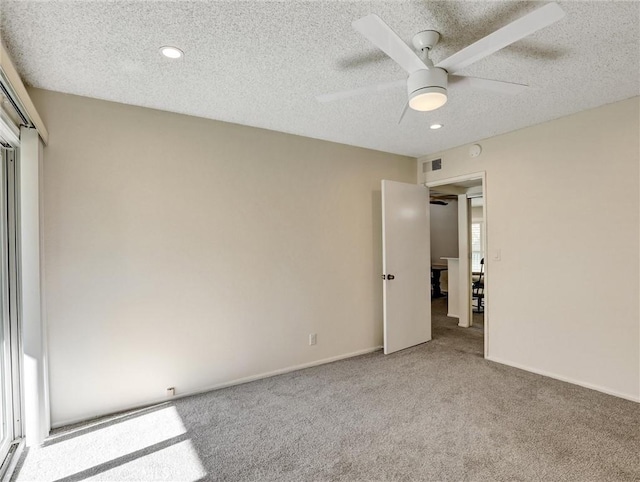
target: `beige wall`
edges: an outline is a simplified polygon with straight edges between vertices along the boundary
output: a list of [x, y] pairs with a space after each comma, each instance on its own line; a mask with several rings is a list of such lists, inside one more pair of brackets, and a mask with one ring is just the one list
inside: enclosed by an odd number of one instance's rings
[[[382, 343], [380, 179], [416, 182], [414, 159], [274, 132], [39, 90], [29, 91], [50, 132], [50, 142], [44, 153], [46, 299], [49, 339], [52, 422], [56, 425], [162, 399], [166, 388], [174, 385], [179, 395], [247, 377], [377, 347]], [[308, 334], [318, 333], [318, 345], [308, 347]]]
[[[486, 191], [488, 342], [489, 358], [636, 400], [640, 398], [639, 230], [640, 224], [639, 174], [640, 154], [640, 115], [638, 97], [482, 141], [483, 152], [478, 159], [469, 158], [467, 145], [418, 160], [419, 179], [432, 181], [486, 170]], [[428, 172], [426, 180], [421, 170], [421, 161], [439, 157], [443, 158], [442, 171]], [[492, 259], [497, 250], [501, 250], [501, 262]]]
[[471, 219], [473, 223], [483, 222], [484, 213], [483, 212], [483, 207], [481, 206], [471, 207]]

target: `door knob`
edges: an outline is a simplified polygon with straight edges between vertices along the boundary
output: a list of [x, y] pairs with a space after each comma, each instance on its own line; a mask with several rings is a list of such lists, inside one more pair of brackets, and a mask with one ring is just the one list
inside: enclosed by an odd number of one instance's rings
[[386, 279], [388, 280], [392, 280], [395, 279], [395, 276], [391, 274], [387, 275]]

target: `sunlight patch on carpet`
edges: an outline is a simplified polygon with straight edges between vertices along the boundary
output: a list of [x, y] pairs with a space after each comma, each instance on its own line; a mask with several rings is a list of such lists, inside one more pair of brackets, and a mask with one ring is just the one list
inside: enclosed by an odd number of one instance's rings
[[[47, 473], [54, 480], [71, 478], [99, 476], [98, 480], [106, 480], [103, 476], [110, 473], [119, 474], [108, 480], [122, 479], [122, 475], [130, 465], [148, 464], [147, 470], [150, 475], [157, 473], [158, 477], [152, 478], [161, 480], [165, 469], [170, 480], [196, 480], [202, 477], [205, 472], [191, 443], [186, 436], [187, 430], [174, 406], [149, 411], [144, 411], [130, 418], [111, 420], [91, 426], [88, 432], [80, 430], [74, 433], [62, 434], [46, 446], [39, 448], [31, 448], [17, 480], [38, 480], [38, 474]], [[176, 468], [167, 462], [167, 457], [172, 457], [175, 452], [179, 455]]]

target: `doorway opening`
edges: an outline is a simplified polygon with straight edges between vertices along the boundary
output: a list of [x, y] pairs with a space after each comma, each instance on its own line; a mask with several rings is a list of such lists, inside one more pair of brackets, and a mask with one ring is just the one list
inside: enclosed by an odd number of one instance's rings
[[430, 210], [431, 290], [431, 313], [433, 338], [442, 338], [462, 349], [476, 351], [484, 357], [488, 357], [488, 346], [486, 288], [487, 264], [485, 260], [487, 249], [485, 195], [485, 173], [475, 174], [426, 183], [429, 192]]

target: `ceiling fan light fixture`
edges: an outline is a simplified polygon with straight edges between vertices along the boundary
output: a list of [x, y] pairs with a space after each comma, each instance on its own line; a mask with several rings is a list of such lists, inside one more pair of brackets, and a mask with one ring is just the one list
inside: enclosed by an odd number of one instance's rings
[[446, 89], [439, 87], [426, 87], [411, 94], [409, 101], [409, 106], [416, 111], [422, 111], [422, 112], [435, 110], [443, 106], [447, 101], [447, 93]]
[[429, 69], [419, 70], [410, 74], [407, 83], [409, 101], [409, 105], [413, 110], [420, 111], [431, 111], [442, 107], [447, 101], [447, 73], [442, 69], [434, 67]]

